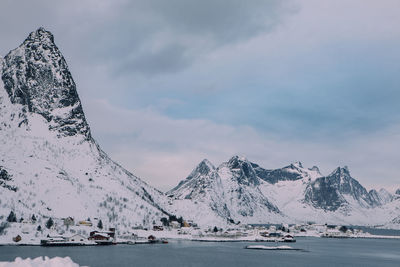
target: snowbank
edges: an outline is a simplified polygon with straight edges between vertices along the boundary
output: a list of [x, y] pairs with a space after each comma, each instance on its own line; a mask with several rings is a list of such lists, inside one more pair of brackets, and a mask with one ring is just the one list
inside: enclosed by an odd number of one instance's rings
[[19, 257], [16, 258], [15, 261], [11, 262], [0, 262], [0, 267], [79, 267], [79, 264], [74, 263], [71, 259], [70, 257], [60, 258], [62, 257], [55, 257], [50, 259], [49, 257], [45, 256], [44, 258], [42, 257], [38, 257], [34, 259], [26, 258], [28, 259], [23, 259]]

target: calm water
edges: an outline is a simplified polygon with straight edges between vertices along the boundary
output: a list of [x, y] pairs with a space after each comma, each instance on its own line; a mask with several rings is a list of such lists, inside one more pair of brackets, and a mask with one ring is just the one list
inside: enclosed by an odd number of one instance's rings
[[94, 267], [109, 266], [163, 266], [170, 267], [175, 266], [205, 266], [209, 267], [218, 266], [319, 266], [327, 267], [332, 266], [400, 266], [400, 240], [355, 239], [298, 238], [296, 243], [290, 245], [294, 247], [305, 249], [309, 252], [295, 251], [269, 251], [244, 249], [245, 245], [254, 244], [276, 245], [272, 243], [214, 243], [181, 241], [171, 242], [167, 244], [139, 245], [124, 245], [97, 247], [20, 247], [6, 246], [0, 247], [0, 261], [12, 261], [18, 256], [25, 258], [29, 257], [33, 258], [38, 256], [61, 257], [69, 256], [77, 263]]

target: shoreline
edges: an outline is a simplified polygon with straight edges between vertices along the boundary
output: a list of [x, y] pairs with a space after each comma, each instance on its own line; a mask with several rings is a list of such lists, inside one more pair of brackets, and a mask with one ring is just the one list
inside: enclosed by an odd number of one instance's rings
[[[230, 243], [245, 242], [268, 243], [293, 243], [291, 242], [286, 242], [282, 240], [276, 239], [271, 239], [265, 238], [266, 239], [253, 238], [255, 239], [249, 238], [236, 239], [234, 238], [216, 238], [212, 237], [200, 238], [194, 238], [190, 237], [186, 238], [180, 237], [181, 238], [171, 237], [169, 238], [162, 238], [168, 241], [182, 241], [199, 242]], [[329, 237], [325, 237], [314, 235], [302, 235], [294, 237], [298, 238], [312, 238], [335, 239], [387, 239], [400, 240], [400, 236], [389, 236], [377, 235], [355, 236]], [[121, 240], [111, 246], [118, 245], [153, 245], [156, 243], [148, 242], [141, 242], [135, 243], [133, 240], [131, 244], [127, 242], [129, 241]], [[40, 244], [26, 243], [0, 243], [0, 246], [32, 246], [53, 247], [51, 246], [44, 246]], [[104, 245], [90, 244], [83, 245], [76, 245], [76, 247], [93, 247], [97, 246], [104, 247]], [[58, 247], [63, 247], [62, 245]]]

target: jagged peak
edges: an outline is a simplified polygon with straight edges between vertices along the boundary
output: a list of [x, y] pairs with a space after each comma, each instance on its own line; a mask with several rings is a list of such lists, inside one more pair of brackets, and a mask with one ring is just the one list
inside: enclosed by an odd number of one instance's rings
[[227, 164], [225, 165], [230, 169], [237, 169], [242, 168], [243, 165], [247, 165], [251, 166], [251, 164], [247, 159], [247, 158], [243, 156], [235, 155], [236, 156], [231, 157], [227, 163], [223, 164], [223, 165]]
[[337, 167], [330, 175], [330, 176], [337, 175], [346, 175], [350, 176], [350, 172], [348, 166], [343, 166], [345, 167]]
[[40, 27], [35, 31], [31, 32], [27, 38], [24, 43], [30, 42], [32, 41], [37, 42], [54, 43], [54, 38], [53, 34], [49, 31], [42, 27]]
[[206, 174], [216, 169], [214, 165], [207, 159], [203, 159], [198, 165], [195, 170], [195, 172], [199, 172], [203, 174]]
[[59, 133], [58, 137], [67, 136], [73, 136], [77, 134], [82, 134], [87, 140], [91, 139], [90, 129], [86, 121], [76, 87], [75, 83], [69, 70], [66, 62], [60, 51], [54, 43], [53, 34], [41, 27], [35, 31], [31, 32], [21, 45], [7, 54], [4, 59], [1, 78], [4, 84], [4, 88], [7, 92], [11, 102], [14, 104], [20, 104], [24, 106], [24, 122], [29, 125], [27, 112], [39, 114], [45, 118], [48, 122], [49, 130], [57, 130]]
[[229, 159], [228, 163], [231, 162], [239, 161], [240, 162], [246, 162], [248, 161], [246, 157], [241, 155], [235, 155], [233, 156]]
[[296, 161], [292, 163], [291, 162], [291, 166], [294, 166], [299, 168], [303, 168], [303, 166], [301, 162], [300, 161]]

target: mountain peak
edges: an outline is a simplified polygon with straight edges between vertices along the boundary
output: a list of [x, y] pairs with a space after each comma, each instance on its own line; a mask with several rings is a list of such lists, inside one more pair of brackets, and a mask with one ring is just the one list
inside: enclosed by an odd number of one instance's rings
[[58, 136], [73, 136], [77, 134], [81, 134], [87, 139], [91, 139], [90, 130], [85, 118], [75, 84], [66, 62], [62, 54], [54, 43], [54, 39], [52, 33], [40, 27], [39, 29], [29, 34], [25, 41], [17, 48], [9, 52], [4, 59], [2, 69], [3, 73], [1, 77], [4, 83], [4, 87], [9, 96], [11, 103], [23, 105], [23, 110], [24, 122], [29, 126], [28, 113], [35, 113], [41, 115], [48, 123], [49, 129], [58, 131]]
[[50, 43], [54, 43], [54, 38], [53, 34], [49, 31], [45, 30], [42, 26], [35, 31], [31, 32], [25, 41], [26, 42], [30, 42], [35, 41], [33, 42]]
[[330, 176], [335, 175], [343, 175], [350, 176], [350, 172], [348, 166], [343, 166], [345, 167], [337, 167], [330, 175]]
[[204, 175], [208, 174], [211, 171], [215, 170], [215, 166], [207, 159], [205, 159], [201, 161], [195, 170], [195, 171]]
[[237, 155], [233, 156], [232, 156], [227, 163], [229, 167], [235, 169], [235, 168], [239, 168], [243, 163], [247, 163], [250, 164], [246, 157]]
[[296, 161], [291, 164], [292, 165], [299, 168], [303, 168], [303, 166], [301, 162], [300, 161]]

